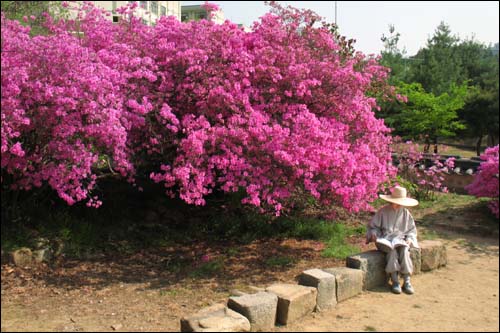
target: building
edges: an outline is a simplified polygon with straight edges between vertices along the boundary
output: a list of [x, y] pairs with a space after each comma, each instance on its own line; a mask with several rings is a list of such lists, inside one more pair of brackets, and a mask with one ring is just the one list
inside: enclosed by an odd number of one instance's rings
[[239, 28], [243, 29], [243, 31], [248, 32], [252, 32], [253, 30], [249, 27], [243, 24], [237, 24]]
[[131, 3], [137, 2], [138, 4], [135, 15], [141, 18], [143, 23], [149, 25], [154, 25], [161, 16], [175, 16], [180, 22], [181, 16], [181, 1], [91, 1], [96, 7], [100, 7], [111, 13], [110, 20], [116, 23], [120, 20], [120, 15], [116, 13], [116, 9]]
[[499, 53], [499, 45], [498, 41], [495, 45], [494, 43], [494, 46], [490, 46], [490, 49], [493, 55], [498, 55]]
[[[208, 19], [209, 16], [206, 10], [200, 5], [187, 5], [181, 7], [181, 21], [184, 22], [195, 20]], [[218, 24], [222, 24], [225, 20], [223, 11], [220, 9], [212, 13], [215, 15], [212, 17], [212, 21]]]

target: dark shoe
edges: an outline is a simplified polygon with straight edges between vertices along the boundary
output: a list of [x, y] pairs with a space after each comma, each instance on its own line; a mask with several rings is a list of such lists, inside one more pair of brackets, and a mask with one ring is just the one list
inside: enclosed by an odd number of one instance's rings
[[401, 288], [399, 283], [393, 283], [391, 289], [391, 291], [395, 294], [401, 294]]
[[409, 282], [405, 282], [403, 285], [403, 290], [406, 294], [410, 294], [408, 295], [414, 294], [414, 290], [412, 286]]

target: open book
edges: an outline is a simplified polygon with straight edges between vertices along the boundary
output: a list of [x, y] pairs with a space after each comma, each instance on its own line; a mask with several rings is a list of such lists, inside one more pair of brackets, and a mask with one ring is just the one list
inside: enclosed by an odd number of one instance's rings
[[409, 247], [409, 245], [403, 239], [399, 238], [395, 238], [391, 241], [388, 240], [383, 238], [377, 238], [376, 243], [377, 247], [381, 250], [385, 252], [389, 252], [389, 251], [398, 247], [403, 246]]

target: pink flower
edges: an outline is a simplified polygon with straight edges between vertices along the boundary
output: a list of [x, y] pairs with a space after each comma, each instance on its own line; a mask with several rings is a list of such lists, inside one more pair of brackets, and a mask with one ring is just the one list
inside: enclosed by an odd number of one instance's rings
[[[387, 69], [381, 66], [376, 58], [366, 56], [359, 52], [352, 55], [321, 25], [307, 25], [301, 34], [290, 33], [307, 23], [320, 22], [320, 17], [310, 11], [284, 7], [272, 2], [273, 13], [268, 13], [253, 25], [253, 33], [246, 33], [231, 22], [217, 25], [205, 20], [185, 23], [163, 16], [154, 27], [141, 24], [140, 18], [134, 16], [134, 4], [116, 10], [127, 19], [113, 25], [91, 2], [83, 2], [79, 9], [79, 36], [74, 35], [77, 23], [70, 21], [63, 23], [44, 14], [50, 32], [47, 36], [30, 38], [28, 29], [13, 21], [2, 19], [2, 172], [10, 175], [18, 188], [48, 184], [68, 205], [85, 200], [90, 207], [99, 207], [102, 203], [92, 195], [97, 179], [96, 171], [105, 169], [131, 183], [135, 181], [136, 169], [153, 168], [149, 178], [154, 182], [162, 183], [168, 196], [177, 196], [189, 204], [204, 205], [206, 197], [215, 191], [246, 192], [242, 202], [277, 216], [291, 207], [297, 189], [303, 190], [323, 205], [335, 204], [353, 211], [370, 208], [368, 202], [376, 198], [377, 190], [397, 171], [390, 164], [390, 130], [374, 114], [378, 102], [372, 96], [374, 91], [393, 96], [395, 91], [387, 83]], [[407, 160], [418, 157], [417, 151], [408, 151]], [[212, 13], [219, 8], [207, 3], [206, 10]]]
[[488, 197], [492, 199], [489, 206], [494, 215], [498, 218], [499, 216], [499, 209], [498, 211], [499, 203], [499, 144], [493, 147], [487, 148], [484, 153], [480, 156], [483, 161], [480, 165], [472, 183], [465, 188], [469, 194], [479, 197]]
[[20, 143], [18, 142], [17, 142], [10, 148], [10, 152], [14, 155], [21, 157], [22, 157], [26, 154], [25, 153], [22, 148]]

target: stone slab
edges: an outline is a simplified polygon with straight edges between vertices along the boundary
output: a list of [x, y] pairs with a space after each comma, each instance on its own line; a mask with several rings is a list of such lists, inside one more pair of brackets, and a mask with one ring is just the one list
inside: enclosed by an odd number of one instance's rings
[[372, 250], [347, 257], [346, 262], [346, 266], [350, 268], [359, 269], [364, 272], [364, 278], [363, 289], [371, 289], [378, 286], [384, 285], [388, 282], [387, 276], [385, 269], [386, 264], [385, 253], [377, 250]]
[[316, 311], [322, 311], [331, 308], [335, 307], [337, 302], [336, 291], [336, 283], [335, 276], [322, 270], [318, 269], [311, 269], [305, 271], [299, 275], [299, 284], [306, 286], [314, 287], [318, 290], [317, 299]]
[[337, 267], [333, 268], [328, 268], [323, 270], [335, 276], [336, 280], [336, 292], [337, 302], [341, 302], [352, 297], [357, 295], [361, 293], [363, 289], [364, 272], [362, 270], [345, 267]]
[[180, 321], [181, 328], [181, 332], [249, 332], [251, 328], [249, 320], [242, 315], [230, 309], [223, 304], [217, 304], [201, 310], [195, 314], [187, 317], [183, 317]]
[[419, 242], [421, 250], [421, 271], [428, 271], [447, 265], [447, 257], [446, 248], [444, 244], [440, 241], [434, 240], [424, 240]]
[[246, 317], [250, 323], [252, 331], [265, 331], [274, 327], [275, 325], [278, 301], [278, 297], [276, 294], [265, 292], [260, 292], [253, 294], [248, 294], [236, 297], [230, 297], [228, 301], [228, 307]]
[[275, 284], [266, 288], [266, 291], [276, 294], [278, 296], [277, 319], [277, 323], [284, 325], [296, 321], [314, 311], [316, 306], [317, 288], [298, 285], [288, 284]]

